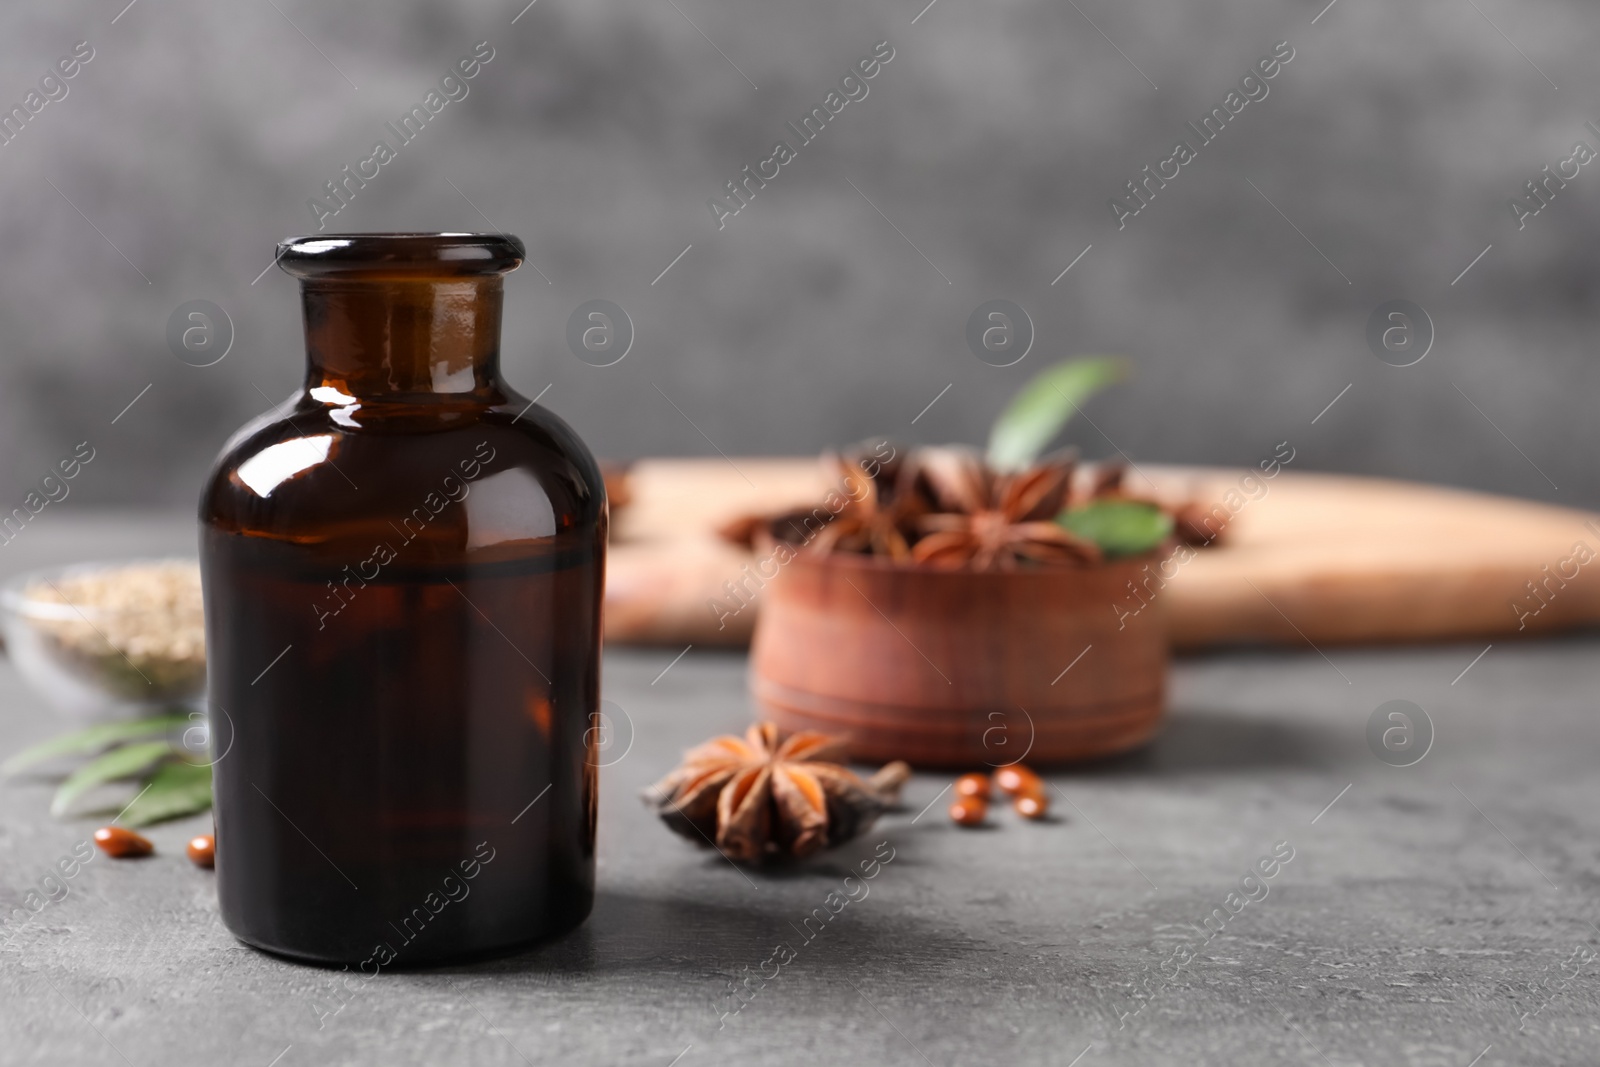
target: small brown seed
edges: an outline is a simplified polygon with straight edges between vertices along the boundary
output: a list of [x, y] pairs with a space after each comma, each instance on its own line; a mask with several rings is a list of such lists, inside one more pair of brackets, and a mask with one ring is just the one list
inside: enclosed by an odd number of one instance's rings
[[194, 837], [189, 842], [186, 849], [188, 857], [196, 866], [209, 869], [214, 867], [215, 859], [215, 844], [213, 835], [206, 834]]
[[97, 846], [111, 858], [127, 858], [147, 856], [154, 851], [152, 843], [140, 834], [122, 827], [108, 826], [96, 830], [93, 836]]
[[1046, 795], [1042, 792], [1037, 793], [1025, 793], [1017, 797], [1015, 801], [1015, 810], [1024, 817], [1030, 819], [1040, 819], [1048, 812], [1049, 803]]
[[1006, 793], [1014, 796], [1026, 794], [1042, 795], [1043, 783], [1036, 774], [1021, 764], [1013, 764], [998, 769], [994, 777], [996, 785]]
[[991, 784], [989, 779], [986, 775], [978, 773], [969, 773], [961, 776], [955, 781], [954, 790], [958, 797], [975, 797], [987, 800], [991, 793]]
[[950, 818], [957, 824], [964, 827], [974, 827], [982, 824], [986, 816], [987, 802], [983, 799], [978, 797], [964, 796], [957, 799], [949, 808]]

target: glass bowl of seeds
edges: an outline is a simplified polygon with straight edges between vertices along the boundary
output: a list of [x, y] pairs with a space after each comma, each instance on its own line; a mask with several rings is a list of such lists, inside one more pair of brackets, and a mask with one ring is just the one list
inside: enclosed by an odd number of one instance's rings
[[161, 708], [195, 702], [203, 695], [206, 675], [203, 612], [199, 566], [193, 558], [86, 563], [21, 574], [0, 587], [0, 625], [10, 657], [25, 681], [54, 707], [75, 718], [90, 721], [140, 716]]

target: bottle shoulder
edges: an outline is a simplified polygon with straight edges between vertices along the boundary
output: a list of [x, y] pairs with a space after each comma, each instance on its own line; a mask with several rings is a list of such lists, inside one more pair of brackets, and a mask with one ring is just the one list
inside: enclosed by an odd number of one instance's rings
[[404, 540], [415, 554], [445, 558], [483, 555], [543, 540], [604, 537], [607, 511], [603, 479], [591, 453], [567, 423], [552, 412], [513, 396], [491, 404], [430, 404], [363, 409], [362, 405], [329, 405], [301, 395], [245, 425], [228, 440], [212, 469], [200, 502], [200, 522], [208, 529], [310, 544], [359, 546], [383, 535]]

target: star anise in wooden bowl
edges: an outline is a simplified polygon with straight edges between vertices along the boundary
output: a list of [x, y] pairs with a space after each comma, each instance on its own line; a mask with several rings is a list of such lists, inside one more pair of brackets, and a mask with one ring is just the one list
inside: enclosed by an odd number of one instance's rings
[[1196, 546], [1214, 543], [1219, 528], [1206, 507], [1141, 498], [1124, 487], [1125, 461], [1118, 459], [1080, 465], [1074, 452], [1041, 453], [1082, 403], [1126, 373], [1123, 360], [1098, 358], [1066, 361], [1040, 373], [1014, 399], [994, 425], [986, 451], [956, 446], [901, 449], [861, 446], [823, 457], [832, 488], [819, 504], [774, 515], [742, 517], [720, 528], [721, 535], [783, 565], [801, 551], [817, 556], [866, 555], [900, 565], [932, 569], [986, 572], [1048, 567], [1092, 568], [1108, 560], [1170, 552], [1180, 543]]
[[903, 762], [890, 763], [866, 780], [844, 767], [846, 752], [841, 740], [811, 731], [783, 737], [773, 724], [755, 724], [743, 736], [719, 736], [688, 751], [682, 764], [643, 794], [670, 829], [698, 843], [713, 845], [732, 860], [753, 864], [784, 856], [800, 858], [847, 840], [869, 828], [878, 816], [894, 804], [911, 768]]
[[821, 462], [832, 487], [826, 498], [812, 508], [799, 508], [772, 515], [740, 516], [718, 528], [720, 537], [767, 556], [779, 545], [800, 546], [820, 554], [851, 553], [880, 556], [897, 561], [910, 561], [916, 520], [931, 507], [917, 480], [916, 466], [895, 449], [887, 459], [863, 445], [824, 455]]
[[984, 571], [1013, 569], [1020, 563], [1094, 564], [1102, 558], [1097, 545], [1072, 533], [1055, 521], [1066, 505], [1076, 464], [1071, 456], [1045, 461], [1015, 473], [997, 473], [972, 450], [957, 448], [925, 448], [918, 453], [919, 473], [939, 505], [938, 513], [923, 515], [915, 522], [920, 537], [910, 551], [911, 560], [942, 568]]

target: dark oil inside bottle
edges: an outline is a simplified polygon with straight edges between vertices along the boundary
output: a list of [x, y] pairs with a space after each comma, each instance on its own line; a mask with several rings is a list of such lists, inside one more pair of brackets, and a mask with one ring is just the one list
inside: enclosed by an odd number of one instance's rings
[[341, 268], [305, 282], [311, 370], [306, 393], [241, 433], [224, 454], [201, 507], [214, 751], [219, 895], [224, 921], [241, 939], [267, 950], [365, 971], [492, 954], [565, 931], [584, 919], [592, 903], [596, 788], [594, 759], [605, 526], [603, 487], [591, 457], [563, 422], [504, 388], [497, 371], [500, 277], [487, 269], [463, 281], [426, 262], [444, 279]]

